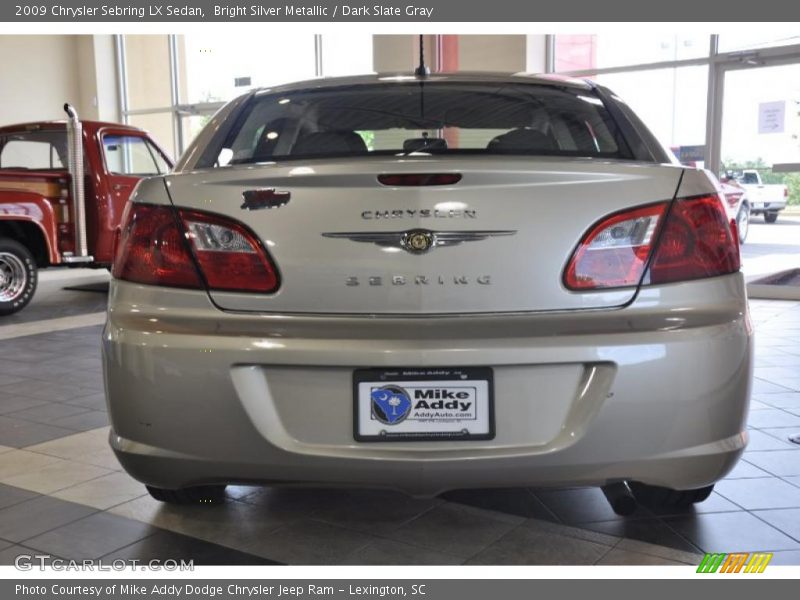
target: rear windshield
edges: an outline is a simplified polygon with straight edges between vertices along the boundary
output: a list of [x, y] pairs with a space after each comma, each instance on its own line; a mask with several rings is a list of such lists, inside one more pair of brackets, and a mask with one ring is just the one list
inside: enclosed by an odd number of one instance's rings
[[53, 170], [62, 170], [66, 168], [67, 154], [67, 135], [65, 130], [50, 131], [42, 130], [32, 130], [12, 133], [0, 134], [0, 169]]
[[375, 84], [310, 90], [281, 94], [263, 93], [253, 98], [244, 108], [222, 148], [213, 153], [215, 165], [256, 163], [304, 158], [350, 157], [378, 155], [445, 154], [573, 156], [631, 159], [632, 155], [601, 100], [592, 91], [522, 83], [490, 83], [416, 82]]

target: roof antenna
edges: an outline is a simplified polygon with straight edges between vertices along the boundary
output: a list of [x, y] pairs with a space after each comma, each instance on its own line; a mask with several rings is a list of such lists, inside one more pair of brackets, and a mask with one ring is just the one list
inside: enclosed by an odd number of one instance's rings
[[419, 66], [414, 70], [414, 75], [418, 77], [426, 77], [430, 74], [430, 70], [425, 63], [424, 52], [424, 36], [419, 34]]

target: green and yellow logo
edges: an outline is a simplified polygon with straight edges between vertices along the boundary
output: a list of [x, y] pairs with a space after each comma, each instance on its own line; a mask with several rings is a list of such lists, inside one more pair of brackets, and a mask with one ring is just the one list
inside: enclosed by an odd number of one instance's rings
[[773, 557], [773, 553], [757, 553], [736, 553], [726, 554], [722, 553], [706, 554], [697, 569], [696, 573], [763, 573]]

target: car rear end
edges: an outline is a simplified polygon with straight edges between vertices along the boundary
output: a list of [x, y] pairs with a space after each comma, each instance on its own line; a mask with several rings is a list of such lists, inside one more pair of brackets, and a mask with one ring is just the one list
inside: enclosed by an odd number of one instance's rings
[[705, 173], [665, 163], [667, 157], [627, 107], [607, 91], [580, 82], [462, 76], [388, 81], [369, 79], [256, 93], [226, 107], [184, 157], [175, 174], [142, 182], [127, 210], [114, 269], [103, 352], [114, 448], [126, 471], [149, 485], [170, 489], [233, 482], [390, 487], [422, 496], [462, 487], [597, 484], [633, 480], [676, 489], [696, 489], [717, 481], [732, 467], [746, 443], [745, 420], [751, 373], [751, 332], [737, 246], [714, 180]]

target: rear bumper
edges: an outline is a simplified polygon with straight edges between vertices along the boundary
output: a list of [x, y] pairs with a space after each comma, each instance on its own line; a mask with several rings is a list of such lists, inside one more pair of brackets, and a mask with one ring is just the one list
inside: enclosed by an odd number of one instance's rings
[[[209, 483], [264, 483], [390, 487], [421, 495], [465, 487], [599, 484], [630, 479], [680, 489], [701, 487], [720, 479], [732, 468], [746, 444], [745, 422], [751, 375], [751, 334], [742, 279], [739, 274], [715, 279], [646, 289], [625, 309], [563, 313], [425, 318], [366, 318], [227, 314], [215, 309], [204, 294], [113, 282], [109, 318], [104, 334], [104, 365], [112, 426], [111, 443], [125, 470], [144, 483], [169, 488]], [[358, 443], [353, 438], [352, 370], [357, 367], [486, 366], [494, 368], [496, 438], [490, 441]]]
[[787, 205], [786, 200], [771, 202], [751, 202], [750, 208], [752, 214], [759, 214], [764, 212], [781, 211], [785, 209]]

